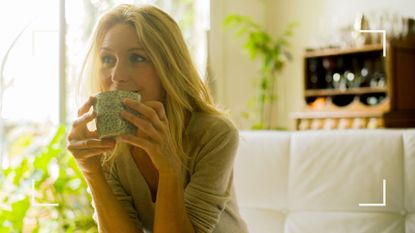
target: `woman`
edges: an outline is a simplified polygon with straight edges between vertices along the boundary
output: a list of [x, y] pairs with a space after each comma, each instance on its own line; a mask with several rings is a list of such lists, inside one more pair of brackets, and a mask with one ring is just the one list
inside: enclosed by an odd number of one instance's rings
[[140, 92], [141, 102], [127, 99], [122, 103], [141, 114], [141, 118], [127, 112], [121, 116], [139, 128], [137, 135], [119, 135], [116, 141], [109, 139], [99, 140], [96, 130], [91, 132], [86, 125], [96, 118], [96, 113], [90, 111], [95, 99], [92, 95], [78, 111], [78, 118], [74, 122], [68, 138], [68, 148], [75, 158], [89, 186], [93, 199], [95, 211], [94, 217], [101, 232], [167, 232], [171, 233], [204, 232], [242, 233], [247, 232], [245, 223], [240, 217], [233, 188], [232, 172], [233, 162], [238, 143], [238, 130], [214, 105], [211, 97], [194, 66], [180, 30], [172, 18], [158, 8], [151, 6], [120, 5], [107, 13], [99, 20], [92, 38], [93, 42], [86, 59], [82, 74], [89, 85], [91, 94], [114, 90], [126, 90]]

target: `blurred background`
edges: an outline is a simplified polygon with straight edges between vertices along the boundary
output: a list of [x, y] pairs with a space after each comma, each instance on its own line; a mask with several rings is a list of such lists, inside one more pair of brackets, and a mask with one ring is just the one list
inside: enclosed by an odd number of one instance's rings
[[[99, 15], [106, 10], [121, 3], [149, 3], [157, 5], [172, 15], [181, 27], [195, 62], [204, 81], [210, 86], [217, 104], [229, 110], [232, 118], [240, 129], [300, 130], [307, 129], [360, 128], [384, 128], [383, 114], [391, 109], [389, 80], [387, 67], [389, 54], [383, 57], [382, 33], [366, 34], [359, 30], [386, 30], [388, 50], [395, 44], [414, 45], [408, 40], [414, 32], [415, 4], [414, 0], [313, 0], [309, 1], [255, 0], [138, 0], [134, 1], [98, 0], [14, 0], [0, 2], [0, 27], [2, 31], [0, 44], [0, 232], [54, 232], [96, 232], [85, 184], [74, 161], [65, 149], [65, 135], [76, 115], [77, 107], [75, 93], [77, 77], [90, 33]], [[58, 203], [58, 207], [35, 207], [32, 203]], [[413, 65], [413, 53], [403, 61]], [[413, 110], [413, 105], [407, 103], [405, 108]]]

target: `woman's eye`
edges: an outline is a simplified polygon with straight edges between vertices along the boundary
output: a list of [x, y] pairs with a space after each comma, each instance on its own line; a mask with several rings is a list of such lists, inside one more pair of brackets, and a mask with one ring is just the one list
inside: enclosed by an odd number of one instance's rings
[[142, 62], [146, 60], [143, 56], [136, 54], [132, 54], [130, 57], [130, 61], [133, 63], [138, 63]]
[[115, 61], [114, 60], [112, 57], [108, 56], [103, 56], [101, 59], [103, 64], [111, 64]]

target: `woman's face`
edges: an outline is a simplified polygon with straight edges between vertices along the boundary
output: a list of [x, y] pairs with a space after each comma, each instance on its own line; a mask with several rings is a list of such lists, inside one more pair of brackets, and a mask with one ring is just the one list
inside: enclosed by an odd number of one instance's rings
[[104, 89], [108, 91], [117, 90], [121, 90], [138, 91], [141, 95], [142, 102], [149, 101], [162, 101], [164, 93], [164, 90], [152, 64], [143, 48], [138, 42], [138, 38], [136, 32], [132, 26], [125, 24], [115, 24], [104, 36], [101, 47], [99, 49], [99, 54], [101, 65], [99, 72], [100, 82]]

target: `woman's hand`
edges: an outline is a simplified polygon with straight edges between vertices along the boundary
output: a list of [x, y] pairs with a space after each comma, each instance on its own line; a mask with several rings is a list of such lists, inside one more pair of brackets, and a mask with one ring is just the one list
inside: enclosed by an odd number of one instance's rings
[[100, 157], [104, 152], [111, 151], [115, 145], [115, 141], [112, 139], [99, 140], [97, 131], [90, 131], [87, 127], [87, 123], [93, 120], [96, 116], [95, 112], [88, 113], [96, 98], [91, 96], [78, 111], [78, 118], [73, 122], [72, 127], [67, 139], [68, 144], [67, 149], [72, 153], [81, 169], [84, 174], [92, 174], [101, 171]]
[[178, 173], [180, 170], [180, 160], [175, 146], [172, 141], [168, 122], [163, 104], [157, 101], [150, 101], [143, 103], [130, 99], [125, 99], [123, 102], [126, 106], [138, 112], [141, 115], [137, 116], [125, 110], [120, 115], [138, 128], [136, 135], [120, 135], [119, 139], [143, 150], [147, 153], [155, 167], [158, 169], [159, 173]]

